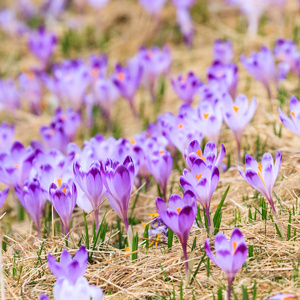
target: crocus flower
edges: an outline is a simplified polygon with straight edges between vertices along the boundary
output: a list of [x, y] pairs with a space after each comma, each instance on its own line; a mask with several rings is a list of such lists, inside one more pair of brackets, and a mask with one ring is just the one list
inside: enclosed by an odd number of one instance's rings
[[234, 135], [237, 145], [238, 158], [238, 162], [241, 162], [241, 141], [243, 133], [245, 128], [252, 119], [254, 115], [256, 110], [257, 104], [256, 98], [253, 99], [250, 105], [248, 103], [248, 99], [245, 95], [241, 94], [236, 98], [235, 103], [229, 94], [225, 94], [223, 97], [224, 109], [223, 113], [224, 115], [224, 120], [228, 127], [230, 128]]
[[0, 208], [1, 208], [5, 201], [7, 197], [9, 190], [8, 186], [7, 188], [6, 188], [1, 192], [0, 190]]
[[99, 210], [100, 206], [104, 200], [106, 190], [104, 186], [103, 181], [101, 177], [100, 166], [100, 162], [95, 162], [92, 164], [87, 172], [84, 171], [78, 162], [75, 162], [73, 166], [73, 170], [75, 178], [80, 187], [86, 195], [94, 211], [94, 214], [96, 230], [98, 230], [99, 224], [98, 216], [99, 214]]
[[78, 300], [87, 300], [91, 299], [97, 300], [101, 300], [103, 296], [103, 293], [101, 289], [95, 286], [89, 286], [87, 280], [83, 277], [87, 268], [88, 254], [85, 247], [81, 246], [75, 255], [73, 259], [66, 249], [63, 249], [60, 259], [60, 262], [57, 262], [54, 257], [50, 254], [48, 254], [47, 259], [49, 268], [53, 274], [58, 280], [55, 284], [53, 291], [54, 296], [55, 300], [71, 299]]
[[198, 91], [199, 87], [203, 84], [202, 83], [199, 78], [195, 76], [193, 72], [189, 72], [187, 76], [178, 75], [177, 79], [172, 78], [171, 80], [172, 86], [175, 92], [180, 99], [184, 102], [188, 104], [191, 104], [195, 95]]
[[212, 65], [208, 68], [207, 75], [208, 80], [210, 84], [212, 83], [218, 86], [219, 86], [220, 90], [227, 92], [233, 97], [235, 97], [236, 92], [237, 88], [238, 78], [238, 70], [237, 65], [232, 63], [224, 64], [222, 62], [218, 61], [214, 61]]
[[159, 14], [166, 2], [166, 0], [150, 0], [152, 1], [146, 0], [139, 0], [140, 3], [146, 11], [156, 18], [157, 18]]
[[91, 6], [96, 9], [101, 9], [111, 0], [86, 0], [87, 3]]
[[55, 183], [52, 183], [49, 189], [50, 200], [55, 210], [60, 217], [66, 234], [67, 236], [69, 233], [71, 217], [76, 204], [77, 198], [77, 189], [74, 183], [72, 183], [69, 185], [63, 182], [60, 187], [57, 187]]
[[29, 38], [28, 45], [31, 52], [41, 61], [43, 69], [44, 67], [45, 69], [49, 62], [49, 60], [53, 53], [57, 42], [57, 39], [55, 35], [46, 31], [45, 28], [39, 28], [36, 32], [32, 32], [32, 33]]
[[32, 170], [33, 160], [35, 155], [32, 148], [30, 147], [25, 148], [20, 142], [16, 141], [11, 147], [8, 153], [4, 152], [0, 153], [0, 181], [12, 187], [16, 184], [22, 188], [25, 182], [30, 176]]
[[40, 220], [47, 200], [45, 195], [38, 180], [34, 179], [25, 182], [23, 189], [17, 185], [15, 185], [15, 192], [20, 202], [25, 209], [28, 213], [32, 220], [36, 228], [39, 235], [40, 235]]
[[176, 8], [190, 8], [195, 2], [195, 0], [171, 0], [173, 4], [174, 4]]
[[217, 167], [212, 165], [208, 165], [200, 158], [195, 160], [191, 168], [191, 172], [184, 168], [183, 174], [180, 178], [180, 184], [185, 191], [192, 191], [195, 196], [197, 201], [203, 206], [206, 215], [208, 227], [210, 232], [212, 231], [210, 215], [209, 213], [210, 209], [210, 204], [212, 196], [214, 192], [217, 187], [219, 180], [219, 171]]
[[174, 194], [170, 196], [168, 204], [169, 206], [167, 207], [164, 199], [158, 198], [156, 199], [156, 203], [157, 211], [164, 224], [166, 224], [177, 236], [182, 246], [185, 262], [186, 278], [189, 282], [190, 274], [188, 263], [187, 248], [187, 243], [190, 231], [195, 219], [197, 212], [197, 206], [194, 194], [188, 190], [181, 199], [180, 195]]
[[42, 11], [47, 15], [52, 17], [53, 18], [57, 18], [64, 10], [67, 4], [67, 0], [45, 0], [43, 5], [42, 7]]
[[300, 137], [300, 104], [298, 100], [295, 96], [292, 96], [290, 99], [290, 118], [280, 109], [282, 108], [278, 108], [279, 112], [280, 119], [284, 126], [287, 128], [299, 137]]
[[270, 204], [277, 219], [278, 217], [275, 208], [272, 196], [273, 188], [279, 172], [281, 166], [282, 160], [282, 156], [280, 151], [277, 151], [276, 157], [275, 164], [274, 164], [272, 156], [270, 153], [265, 153], [260, 164], [251, 156], [248, 154], [246, 154], [245, 159], [245, 163], [246, 169], [244, 173], [238, 166], [239, 172], [244, 179], [254, 188], [260, 192], [266, 197]]
[[112, 208], [121, 219], [124, 223], [128, 235], [130, 248], [131, 248], [130, 228], [128, 222], [128, 211], [129, 203], [134, 183], [135, 173], [135, 167], [132, 158], [129, 156], [127, 156], [122, 164], [116, 161], [114, 163], [112, 160], [108, 159], [105, 164], [102, 164], [101, 169], [103, 176], [105, 186], [109, 194], [108, 200]]
[[6, 33], [10, 35], [15, 37], [19, 37], [30, 31], [27, 25], [19, 20], [16, 15], [16, 14], [12, 9], [6, 8], [8, 9], [2, 9], [0, 12], [0, 28]]
[[13, 80], [9, 79], [5, 80], [0, 80], [0, 110], [7, 109], [11, 111], [13, 111], [19, 108], [20, 104], [20, 94]]
[[149, 91], [153, 101], [155, 100], [155, 86], [159, 77], [167, 73], [170, 67], [171, 63], [171, 59], [170, 48], [167, 46], [161, 49], [155, 46], [149, 49], [142, 47], [136, 57], [137, 60], [141, 66], [143, 71], [142, 74], [142, 82], [145, 86], [148, 91]]
[[99, 78], [105, 78], [107, 70], [108, 60], [106, 55], [102, 55], [100, 56], [92, 54], [89, 59], [89, 61], [92, 77], [94, 82]]
[[217, 155], [217, 148], [214, 142], [210, 142], [206, 143], [203, 154], [202, 152], [200, 144], [196, 139], [189, 144], [188, 149], [186, 149], [184, 156], [188, 167], [191, 169], [195, 161], [200, 158], [201, 159], [205, 162], [207, 166], [211, 165], [214, 166], [219, 167], [226, 153], [226, 152], [225, 148], [223, 144], [221, 144], [221, 149], [219, 153], [219, 155]]
[[29, 73], [23, 73], [19, 75], [18, 80], [19, 84], [21, 88], [21, 96], [29, 103], [30, 107], [31, 110], [34, 114], [39, 115], [41, 114], [42, 106], [42, 97], [43, 93], [42, 89], [41, 82], [36, 73], [32, 72], [27, 72]]
[[187, 47], [191, 47], [193, 43], [194, 31], [194, 29], [192, 19], [190, 13], [188, 9], [184, 7], [178, 7], [176, 11], [177, 22], [183, 37], [184, 41], [187, 46]]
[[230, 299], [231, 293], [231, 286], [234, 280], [236, 275], [246, 261], [248, 254], [248, 248], [245, 242], [244, 237], [240, 230], [237, 228], [235, 228], [232, 233], [230, 240], [229, 242], [224, 234], [220, 232], [216, 234], [215, 241], [215, 245], [216, 257], [212, 252], [210, 247], [210, 243], [209, 239], [206, 239], [205, 244], [205, 250], [207, 255], [220, 269], [224, 271], [227, 277], [228, 284], [228, 288], [227, 299]]
[[227, 40], [217, 40], [214, 42], [213, 53], [213, 59], [214, 61], [218, 61], [224, 64], [228, 64], [231, 63], [234, 55], [233, 53], [233, 49], [231, 41]]
[[291, 40], [278, 39], [276, 42], [274, 49], [274, 53], [277, 59], [286, 65], [288, 69], [289, 70], [294, 74], [299, 77], [300, 75], [300, 53], [298, 49], [296, 44]]
[[295, 295], [291, 294], [287, 294], [279, 293], [273, 296], [269, 297], [266, 299], [264, 300], [296, 300], [300, 299]]
[[8, 123], [4, 122], [2, 122], [0, 126], [0, 151], [5, 151], [9, 149], [11, 145], [14, 138], [15, 131], [14, 129], [14, 125], [9, 125]]
[[137, 113], [134, 104], [134, 97], [137, 90], [139, 86], [142, 76], [142, 68], [137, 61], [132, 61], [128, 63], [124, 68], [121, 64], [117, 64], [115, 68], [115, 73], [113, 76], [113, 81], [122, 96], [129, 102], [133, 115], [137, 118]]
[[148, 169], [151, 174], [155, 179], [159, 185], [161, 189], [162, 193], [164, 199], [166, 199], [166, 193], [167, 183], [172, 171], [173, 165], [173, 160], [171, 155], [169, 151], [165, 150], [162, 150], [158, 151], [154, 151], [153, 153], [149, 153], [148, 160], [147, 159]]
[[272, 96], [271, 93], [271, 83], [274, 82], [277, 86], [277, 74], [275, 62], [273, 54], [267, 47], [263, 46], [259, 52], [252, 53], [248, 60], [243, 54], [241, 57], [241, 61], [244, 66], [247, 70], [254, 78], [262, 83], [266, 89], [268, 93], [270, 100]]

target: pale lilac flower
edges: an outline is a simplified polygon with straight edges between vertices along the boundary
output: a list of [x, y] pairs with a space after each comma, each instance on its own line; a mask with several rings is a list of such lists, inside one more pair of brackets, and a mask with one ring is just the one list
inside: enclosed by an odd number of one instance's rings
[[223, 144], [221, 144], [221, 149], [218, 156], [217, 152], [217, 148], [214, 142], [207, 142], [205, 146], [204, 151], [202, 152], [200, 144], [197, 140], [193, 140], [185, 151], [184, 156], [188, 167], [191, 169], [195, 161], [200, 158], [201, 159], [205, 162], [207, 166], [210, 165], [215, 166], [218, 168], [222, 161], [226, 153], [226, 152], [225, 148]]
[[86, 0], [89, 5], [96, 9], [101, 9], [111, 0]]
[[275, 215], [277, 218], [277, 213], [274, 204], [272, 194], [274, 185], [279, 173], [282, 161], [282, 156], [280, 151], [277, 151], [276, 157], [275, 164], [274, 164], [272, 156], [270, 153], [265, 153], [260, 164], [251, 156], [248, 154], [246, 154], [245, 159], [245, 163], [246, 169], [244, 173], [239, 166], [238, 168], [239, 172], [244, 179], [254, 188], [265, 196], [270, 204]]
[[275, 295], [267, 298], [264, 300], [296, 300], [300, 299], [295, 295], [291, 294], [287, 294], [279, 293]]
[[102, 55], [100, 56], [92, 54], [89, 59], [90, 71], [94, 82], [99, 78], [105, 78], [106, 76], [108, 61], [108, 59], [106, 55]]
[[300, 137], [300, 104], [298, 100], [295, 96], [292, 96], [290, 99], [290, 118], [280, 109], [282, 108], [278, 108], [279, 112], [279, 116], [284, 126], [294, 133], [296, 135], [299, 137]]
[[20, 106], [20, 94], [13, 80], [12, 79], [9, 79], [5, 80], [0, 80], [0, 111], [6, 109], [12, 111], [17, 110]]
[[267, 47], [263, 46], [259, 52], [252, 53], [248, 59], [243, 55], [241, 57], [241, 61], [244, 66], [247, 70], [252, 76], [263, 84], [267, 91], [270, 99], [272, 98], [271, 91], [271, 84], [274, 83], [277, 85], [277, 72], [274, 58], [273, 54]]
[[8, 186], [7, 188], [6, 188], [2, 191], [0, 191], [0, 208], [2, 207], [7, 197], [9, 190]]
[[166, 2], [166, 0], [139, 0], [140, 3], [146, 11], [155, 17], [157, 17], [162, 9]]
[[188, 9], [184, 7], [178, 7], [176, 11], [177, 21], [179, 27], [183, 37], [184, 41], [188, 47], [191, 47], [193, 43], [194, 31], [194, 29], [192, 19], [190, 13]]
[[24, 35], [24, 34], [29, 32], [29, 29], [27, 25], [19, 20], [18, 19], [15, 12], [13, 10], [9, 9], [4, 9], [0, 11], [0, 28], [6, 33], [12, 36], [17, 37]]
[[190, 231], [192, 227], [196, 217], [197, 211], [197, 206], [194, 194], [190, 191], [187, 191], [182, 198], [176, 194], [171, 195], [169, 199], [168, 206], [166, 206], [165, 199], [157, 198], [156, 203], [157, 211], [161, 219], [177, 236], [182, 246], [183, 251], [184, 255], [186, 276], [187, 281], [189, 281], [190, 275], [187, 252], [187, 243]]
[[194, 97], [198, 91], [199, 87], [203, 84], [200, 80], [193, 72], [189, 72], [186, 76], [178, 75], [177, 79], [173, 78], [171, 80], [172, 86], [175, 92], [180, 99], [184, 102], [190, 105], [193, 101]]
[[215, 241], [215, 245], [216, 257], [212, 252], [210, 247], [210, 243], [209, 239], [206, 239], [205, 244], [205, 250], [208, 257], [226, 274], [228, 283], [228, 288], [227, 299], [229, 300], [231, 295], [231, 286], [234, 280], [236, 275], [246, 261], [248, 256], [248, 248], [245, 242], [244, 237], [240, 230], [237, 228], [235, 228], [232, 233], [230, 240], [229, 242], [224, 234], [220, 232], [216, 234]]
[[60, 15], [61, 15], [65, 8], [67, 4], [67, 0], [44, 0], [44, 3], [42, 7], [43, 12], [52, 17], [56, 18]]
[[214, 41], [213, 54], [213, 59], [214, 61], [218, 61], [224, 64], [228, 64], [231, 63], [234, 56], [233, 51], [233, 47], [231, 41], [227, 40], [219, 40], [221, 39]]
[[223, 98], [224, 108], [224, 120], [228, 127], [230, 128], [234, 135], [237, 145], [238, 158], [238, 162], [241, 162], [241, 142], [243, 133], [246, 127], [252, 119], [254, 115], [256, 110], [257, 104], [256, 98], [253, 98], [252, 102], [248, 105], [248, 99], [245, 95], [241, 94], [236, 97], [235, 103], [229, 94], [225, 94]]
[[177, 8], [189, 8], [194, 4], [196, 0], [171, 0], [176, 7]]
[[15, 132], [14, 125], [9, 125], [8, 123], [4, 122], [2, 122], [0, 126], [0, 151], [5, 151], [9, 149], [10, 148], [13, 141]]

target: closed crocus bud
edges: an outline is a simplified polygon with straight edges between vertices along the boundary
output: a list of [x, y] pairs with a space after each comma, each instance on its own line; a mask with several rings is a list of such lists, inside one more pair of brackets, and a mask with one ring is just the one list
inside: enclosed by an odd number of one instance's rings
[[161, 150], [159, 151], [155, 151], [149, 154], [147, 162], [148, 164], [148, 169], [151, 174], [155, 179], [159, 185], [161, 189], [163, 197], [166, 201], [166, 193], [167, 183], [172, 171], [173, 165], [173, 160], [171, 155], [169, 151], [165, 150]]
[[195, 220], [197, 212], [197, 206], [194, 194], [190, 191], [186, 191], [183, 198], [176, 194], [171, 195], [168, 202], [168, 207], [167, 207], [164, 199], [158, 198], [156, 199], [156, 203], [157, 211], [163, 223], [167, 225], [177, 236], [182, 246], [185, 261], [187, 282], [189, 277], [189, 272], [187, 250], [187, 243], [190, 231], [193, 224]]
[[206, 143], [203, 154], [200, 144], [197, 140], [195, 140], [190, 143], [188, 148], [185, 152], [185, 159], [188, 167], [191, 169], [195, 161], [200, 158], [201, 159], [205, 162], [207, 166], [211, 165], [214, 166], [219, 167], [226, 153], [226, 152], [225, 148], [223, 144], [221, 144], [221, 149], [218, 156], [217, 149], [217, 148], [214, 142], [210, 142]]
[[214, 256], [212, 252], [210, 247], [210, 243], [209, 239], [206, 239], [205, 244], [205, 250], [208, 257], [226, 274], [228, 283], [228, 288], [227, 299], [230, 299], [231, 293], [231, 286], [233, 282], [236, 275], [239, 271], [245, 262], [248, 256], [248, 248], [245, 242], [244, 237], [240, 230], [237, 228], [235, 228], [232, 233], [230, 240], [229, 242], [224, 234], [220, 232], [216, 234], [215, 241], [215, 246], [216, 256]]
[[256, 98], [254, 98], [250, 104], [248, 103], [248, 99], [245, 95], [241, 94], [236, 98], [235, 103], [229, 94], [223, 94], [224, 111], [223, 109], [224, 120], [227, 125], [233, 133], [237, 144], [238, 158], [238, 162], [241, 162], [241, 152], [240, 154], [241, 146], [241, 141], [243, 133], [246, 127], [252, 119], [254, 115], [256, 110], [257, 104]]
[[2, 207], [7, 197], [9, 190], [8, 186], [7, 188], [6, 188], [1, 192], [0, 190], [0, 208]]
[[248, 59], [243, 54], [241, 57], [241, 61], [244, 66], [247, 70], [254, 78], [262, 83], [266, 89], [268, 93], [269, 98], [272, 99], [271, 90], [271, 84], [274, 83], [277, 85], [277, 72], [274, 57], [272, 52], [267, 47], [263, 46], [259, 52], [252, 53]]
[[213, 84], [217, 86], [221, 91], [229, 93], [232, 97], [235, 97], [236, 92], [237, 88], [238, 78], [238, 70], [237, 65], [232, 63], [224, 64], [223, 63], [219, 61], [215, 61], [209, 68], [207, 72], [207, 77], [210, 84]]
[[36, 32], [32, 32], [30, 36], [29, 37], [28, 45], [31, 52], [41, 61], [43, 69], [44, 67], [45, 69], [47, 65], [51, 56], [52, 56], [57, 41], [56, 36], [46, 31], [45, 28], [39, 28]]
[[228, 64], [231, 63], [234, 55], [233, 53], [233, 49], [231, 41], [227, 40], [217, 40], [214, 42], [213, 51], [213, 59], [214, 61], [218, 61], [224, 64]]
[[135, 175], [135, 169], [134, 164], [132, 159], [129, 155], [124, 161], [122, 165], [119, 162], [108, 160], [101, 167], [101, 169], [104, 181], [104, 184], [109, 194], [108, 199], [109, 203], [112, 208], [121, 219], [124, 222], [127, 234], [129, 230], [128, 217], [128, 211], [129, 203], [134, 183]]
[[180, 178], [180, 184], [185, 191], [192, 191], [195, 196], [197, 201], [202, 205], [205, 211], [207, 219], [208, 227], [210, 231], [212, 230], [211, 226], [210, 213], [209, 215], [211, 199], [213, 194], [216, 189], [219, 182], [219, 172], [218, 168], [212, 165], [208, 165], [201, 159], [196, 159], [193, 164], [190, 171], [184, 168], [183, 174]]
[[238, 167], [239, 172], [244, 179], [254, 188], [265, 196], [269, 202], [273, 210], [275, 216], [278, 218], [276, 210], [274, 204], [272, 196], [273, 189], [274, 185], [279, 173], [282, 161], [282, 156], [280, 151], [277, 151], [276, 157], [275, 164], [274, 164], [272, 156], [270, 153], [265, 153], [260, 164], [250, 155], [246, 153], [245, 160], [246, 171], [244, 172]]
[[17, 185], [15, 185], [15, 192], [20, 202], [31, 218], [36, 228], [39, 235], [40, 235], [40, 220], [47, 200], [46, 194], [42, 189], [38, 180], [36, 179], [25, 182], [23, 189]]
[[285, 127], [291, 131], [300, 138], [300, 104], [298, 100], [295, 96], [292, 96], [290, 100], [290, 118], [280, 109], [282, 108], [278, 108], [279, 112], [279, 116], [281, 121]]
[[64, 227], [65, 233], [67, 235], [69, 234], [70, 224], [71, 219], [73, 211], [75, 207], [77, 199], [77, 190], [76, 186], [73, 182], [69, 185], [65, 183], [62, 183], [60, 188], [57, 187], [56, 184], [52, 183], [49, 189], [50, 200], [55, 210], [60, 217], [61, 220]]
[[195, 95], [198, 91], [199, 87], [203, 84], [197, 76], [195, 76], [193, 72], [189, 72], [187, 76], [180, 75], [179, 74], [177, 78], [172, 78], [171, 80], [172, 86], [179, 99], [188, 104], [192, 104]]
[[98, 216], [99, 214], [99, 210], [101, 205], [104, 200], [106, 190], [101, 176], [100, 167], [100, 162], [94, 162], [89, 168], [87, 172], [83, 170], [78, 162], [74, 162], [73, 169], [75, 179], [80, 187], [84, 192], [88, 199], [94, 211], [94, 214], [96, 230], [98, 230], [99, 224]]

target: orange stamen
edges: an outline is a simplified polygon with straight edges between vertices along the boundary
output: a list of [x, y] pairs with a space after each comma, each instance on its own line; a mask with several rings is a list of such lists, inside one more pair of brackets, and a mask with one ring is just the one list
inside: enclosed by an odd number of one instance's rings
[[234, 254], [236, 250], [237, 246], [237, 242], [235, 241], [232, 242], [233, 249], [232, 254]]
[[123, 81], [125, 77], [124, 74], [125, 73], [119, 73], [118, 72], [117, 77], [120, 81]]
[[135, 143], [137, 142], [133, 139], [129, 142], [133, 145], [137, 144]]
[[147, 215], [152, 216], [151, 220], [157, 217], [159, 217], [159, 214], [157, 213], [151, 213]]
[[296, 118], [295, 113], [296, 112], [290, 112], [291, 115], [295, 118]]
[[223, 71], [219, 70], [217, 73], [218, 78], [219, 77], [222, 77], [224, 73]]
[[62, 179], [63, 178], [58, 178], [57, 180], [58, 186], [59, 189], [61, 187]]
[[50, 131], [50, 135], [54, 135], [55, 131], [56, 130], [52, 129]]
[[66, 188], [63, 188], [63, 192], [66, 194], [67, 191]]
[[13, 166], [17, 169], [20, 167], [18, 166], [20, 165], [16, 164]]
[[181, 208], [179, 207], [177, 208], [176, 209], [176, 210], [178, 213], [179, 214], [181, 210]]
[[205, 120], [209, 117], [209, 113], [203, 113], [203, 117]]
[[237, 114], [240, 108], [238, 106], [234, 105], [232, 106], [236, 114]]
[[165, 151], [161, 150], [159, 152], [161, 155], [165, 153], [163, 152]]
[[200, 159], [202, 157], [202, 153], [200, 149], [199, 148], [196, 152]]
[[185, 126], [183, 124], [179, 124], [178, 127], [180, 129], [181, 129]]
[[29, 81], [33, 81], [35, 78], [35, 74], [33, 72], [29, 72], [27, 76], [28, 76]]
[[202, 174], [196, 174], [195, 177], [199, 182], [200, 178], [201, 180]]
[[262, 171], [262, 165], [260, 164], [259, 163], [258, 168], [259, 170], [258, 175], [262, 181], [264, 185], [265, 187], [266, 185], [263, 178]]
[[186, 77], [183, 77], [179, 80], [184, 83], [188, 81], [187, 80]]

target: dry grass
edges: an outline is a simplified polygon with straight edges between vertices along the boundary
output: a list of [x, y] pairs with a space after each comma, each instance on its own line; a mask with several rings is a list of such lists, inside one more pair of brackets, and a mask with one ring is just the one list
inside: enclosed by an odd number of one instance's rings
[[[198, 11], [204, 1], [199, 0], [193, 12], [196, 32], [195, 43], [192, 50], [187, 50], [180, 42], [180, 38], [175, 28], [175, 17], [173, 8], [169, 6], [164, 10], [159, 31], [135, 1], [114, 0], [101, 13], [97, 14], [90, 10], [78, 20], [80, 37], [84, 39], [86, 23], [95, 28], [95, 38], [108, 33], [108, 38], [103, 48], [109, 57], [111, 66], [118, 60], [123, 61], [137, 51], [140, 45], [165, 42], [171, 44], [173, 59], [172, 74], [183, 73], [192, 70], [204, 79], [206, 70], [212, 59], [211, 52], [213, 41], [217, 38], [227, 38], [233, 41], [240, 72], [239, 92], [244, 93], [249, 97], [256, 96], [258, 100], [258, 108], [253, 122], [247, 128], [242, 142], [249, 148], [248, 153], [256, 155], [257, 135], [261, 138], [260, 147], [266, 141], [266, 150], [274, 154], [280, 149], [283, 156], [283, 163], [279, 178], [274, 189], [282, 204], [283, 210], [275, 199], [276, 208], [281, 214], [280, 218], [286, 233], [289, 222], [289, 212], [295, 207], [291, 222], [292, 241], [286, 241], [279, 237], [271, 220], [263, 221], [257, 213], [257, 221], [250, 222], [248, 216], [249, 206], [254, 215], [254, 207], [258, 208], [259, 201], [255, 195], [255, 191], [245, 182], [234, 168], [221, 175], [218, 189], [213, 197], [212, 211], [214, 212], [227, 186], [231, 187], [223, 208], [223, 217], [221, 228], [228, 237], [235, 224], [239, 226], [244, 234], [248, 245], [253, 247], [253, 256], [247, 260], [247, 264], [238, 275], [234, 283], [234, 290], [238, 299], [242, 299], [242, 285], [248, 288], [250, 298], [256, 280], [258, 299], [283, 291], [300, 295], [299, 273], [300, 255], [300, 214], [299, 183], [300, 168], [299, 139], [283, 127], [281, 139], [273, 132], [273, 122], [278, 130], [280, 123], [277, 110], [280, 102], [274, 98], [271, 103], [267, 98], [265, 90], [247, 74], [238, 61], [239, 55], [256, 50], [263, 44], [272, 47], [278, 37], [292, 38], [295, 26], [300, 27], [300, 14], [295, 1], [290, 4], [286, 12], [284, 25], [276, 19], [266, 21], [261, 28], [261, 34], [256, 38], [245, 35], [245, 28], [237, 29], [243, 25], [242, 18], [232, 9], [221, 10], [221, 1], [211, 1], [208, 14]], [[111, 246], [108, 232], [106, 240], [100, 250], [94, 252], [92, 264], [88, 266], [86, 276], [90, 283], [100, 286], [106, 295], [104, 299], [172, 299], [173, 288], [175, 292], [175, 299], [179, 299], [181, 282], [184, 281], [184, 269], [182, 252], [180, 245], [176, 243], [171, 250], [161, 246], [147, 250], [140, 246], [137, 261], [132, 262], [128, 253]], [[50, 252], [59, 254], [65, 243], [62, 238], [50, 236], [46, 239], [38, 239], [29, 221], [20, 223], [16, 221], [12, 200], [10, 198], [2, 209], [7, 212], [1, 221], [2, 234], [7, 242], [7, 251], [2, 253], [6, 299], [37, 299], [43, 291], [50, 295], [55, 279], [47, 267], [46, 254]], [[1, 36], [0, 72], [6, 76], [16, 76], [20, 70], [28, 68], [36, 62], [26, 51], [25, 41]], [[201, 265], [193, 285], [183, 285], [183, 299], [212, 299], [220, 287], [226, 285], [224, 274], [211, 262], [209, 277], [207, 277], [206, 260]], [[39, 125], [49, 122], [51, 116], [48, 112], [38, 118], [26, 112], [20, 111], [11, 116], [2, 111], [0, 119], [12, 121], [16, 124], [17, 139], [28, 144], [33, 137], [38, 138]], [[122, 128], [122, 135], [129, 138], [143, 129], [142, 122], [136, 122], [131, 116], [125, 101], [119, 101], [114, 112], [114, 119]], [[156, 189], [154, 185], [147, 194], [141, 193], [135, 210], [136, 219], [146, 222], [150, 219], [147, 214], [155, 211]], [[74, 216], [72, 233], [69, 245], [72, 254], [76, 251], [79, 239], [85, 234], [82, 214], [79, 210]], [[206, 233], [204, 229], [196, 228], [190, 238], [190, 245], [197, 236], [197, 245], [195, 253], [195, 269], [203, 254], [203, 249]], [[168, 110], [176, 113], [180, 105], [168, 83], [160, 112]], [[220, 139], [230, 155], [234, 165], [236, 146], [231, 133], [224, 125]], [[291, 78], [283, 84], [288, 96], [285, 100], [283, 110], [288, 112], [288, 99], [291, 94], [298, 94], [298, 80]], [[82, 56], [87, 58], [90, 52], [99, 52], [99, 46], [91, 45], [71, 49], [70, 57]], [[145, 99], [150, 120], [154, 122], [155, 116], [146, 92], [141, 92], [137, 99], [137, 103]], [[64, 23], [75, 17], [75, 13], [69, 13], [61, 23], [50, 25], [62, 36], [65, 31]], [[107, 220], [110, 226], [117, 224], [115, 214], [106, 206], [101, 213], [108, 209]], [[133, 229], [143, 236], [143, 225], [135, 225]], [[81, 128], [81, 137], [90, 138], [88, 130]], [[63, 54], [59, 48], [54, 59], [63, 59]], [[175, 170], [171, 180], [177, 181], [180, 175]], [[173, 192], [179, 192], [175, 183]], [[247, 195], [249, 199], [242, 201]], [[95, 26], [95, 18], [98, 22]]]

